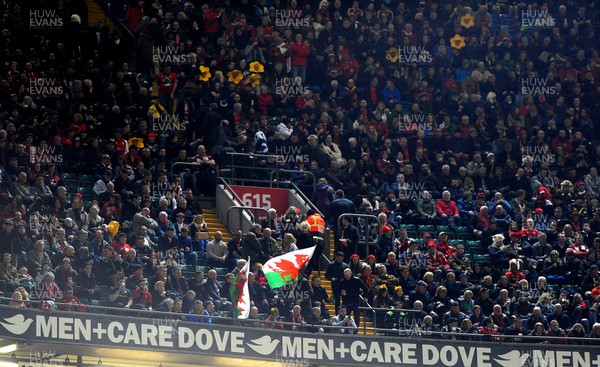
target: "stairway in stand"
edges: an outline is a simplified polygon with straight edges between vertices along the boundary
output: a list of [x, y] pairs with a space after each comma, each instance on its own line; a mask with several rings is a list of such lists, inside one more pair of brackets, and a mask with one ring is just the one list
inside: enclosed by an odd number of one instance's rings
[[[366, 321], [364, 315], [361, 315], [361, 322], [359, 326], [358, 324], [359, 329], [358, 333], [363, 335], [363, 329], [366, 322], [366, 335], [375, 335], [372, 329], [373, 327], [373, 321]], [[321, 276], [321, 285], [326, 289], [328, 294], [332, 296], [331, 282], [325, 278], [325, 270], [327, 269], [322, 269]], [[330, 246], [329, 260], [334, 258], [334, 242], [333, 233], [331, 230], [329, 233], [329, 243], [333, 245]], [[326, 306], [329, 311], [331, 316], [336, 315], [335, 307], [333, 303], [326, 303]]]
[[98, 21], [103, 22], [111, 31], [115, 28], [114, 24], [108, 16], [103, 10], [97, 3], [96, 1], [92, 0], [85, 0], [88, 8], [88, 25], [91, 27], [95, 26]]
[[214, 209], [203, 209], [203, 216], [207, 224], [208, 229], [210, 238], [213, 239], [216, 231], [221, 231], [222, 235], [222, 239], [226, 244], [232, 236], [225, 226], [217, 216]]

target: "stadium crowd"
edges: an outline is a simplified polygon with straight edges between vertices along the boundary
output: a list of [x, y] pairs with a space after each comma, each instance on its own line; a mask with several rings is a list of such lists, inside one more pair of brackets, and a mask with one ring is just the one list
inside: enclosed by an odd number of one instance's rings
[[[436, 1], [316, 1], [274, 0], [205, 2], [139, 1], [126, 5], [121, 28], [89, 23], [85, 1], [68, 0], [53, 8], [62, 27], [47, 29], [31, 20], [40, 14], [34, 2], [6, 1], [2, 3], [0, 83], [0, 240], [0, 290], [11, 294], [11, 305], [27, 308], [29, 299], [57, 302], [63, 308], [81, 311], [94, 300], [115, 307], [159, 310], [212, 316], [196, 320], [207, 323], [233, 307], [228, 285], [251, 254], [250, 292], [254, 306], [250, 318], [266, 315], [260, 326], [282, 329], [281, 320], [293, 322], [296, 330], [325, 331], [320, 325], [344, 326], [335, 331], [350, 332], [360, 323], [358, 305], [378, 307], [374, 323], [396, 335], [445, 331], [444, 337], [459, 338], [458, 332], [479, 333], [494, 341], [499, 334], [537, 336], [536, 342], [547, 342], [546, 336], [600, 338], [598, 254], [600, 250], [600, 131], [594, 124], [600, 117], [600, 72], [598, 8], [596, 2]], [[335, 255], [324, 274], [332, 283], [333, 295], [328, 295], [315, 272], [290, 289], [269, 290], [260, 265], [273, 256], [313, 245], [312, 213], [303, 214], [294, 208], [225, 242], [204, 222], [198, 196], [213, 196], [220, 169], [227, 168], [226, 152], [253, 153], [235, 163], [256, 168], [288, 168], [299, 172], [289, 178], [307, 193], [335, 233]], [[336, 219], [343, 213], [375, 214], [377, 223], [345, 216], [339, 225]], [[239, 171], [240, 178], [266, 179], [261, 170]], [[122, 3], [102, 2], [110, 15]], [[338, 315], [330, 315], [324, 304], [334, 302]], [[188, 280], [181, 271], [190, 265], [194, 272]], [[178, 162], [197, 163], [191, 167], [171, 167]], [[308, 172], [316, 177], [318, 185], [313, 188]]]

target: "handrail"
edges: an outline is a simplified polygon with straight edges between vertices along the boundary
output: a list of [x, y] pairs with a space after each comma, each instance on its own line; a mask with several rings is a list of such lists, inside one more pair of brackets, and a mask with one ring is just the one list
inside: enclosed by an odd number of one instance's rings
[[[220, 182], [233, 197], [238, 203], [243, 204], [243, 201], [235, 191], [222, 177], [217, 177]], [[248, 216], [249, 214], [251, 222], [256, 222], [255, 220], [255, 216], [253, 212], [249, 210], [247, 210]], [[229, 208], [226, 215], [227, 221], [226, 226], [230, 233], [233, 233], [229, 226], [228, 220], [229, 216], [229, 212], [231, 208]], [[240, 216], [240, 226], [237, 228], [242, 228], [242, 221]]]
[[218, 177], [218, 181], [219, 180], [221, 184], [223, 184], [227, 191], [231, 193], [235, 200], [237, 200], [241, 205], [243, 202], [242, 200], [232, 187], [221, 177]]
[[236, 157], [242, 156], [243, 157], [247, 157], [250, 159], [259, 158], [263, 159], [274, 158], [276, 163], [278, 167], [281, 156], [265, 154], [251, 153], [225, 152], [225, 154], [231, 158], [229, 167], [234, 169], [238, 168], [242, 168], [246, 169], [251, 168], [254, 170], [258, 169], [259, 170], [266, 170], [264, 171], [270, 170], [270, 168], [260, 167], [256, 167], [240, 166], [235, 164], [234, 159]]
[[[263, 211], [266, 213], [266, 217], [269, 222], [270, 220], [270, 214], [267, 209], [266, 209], [259, 207], [254, 207], [239, 205], [235, 206], [233, 206], [227, 209], [226, 216], [226, 225], [229, 229], [229, 219], [231, 211], [235, 209], [236, 210], [256, 210]], [[240, 215], [240, 226], [237, 228], [242, 228], [242, 220]], [[256, 223], [256, 221], [252, 219], [252, 222]]]
[[296, 191], [301, 198], [309, 208], [319, 214], [324, 218], [325, 216], [304, 193], [294, 182], [288, 181], [278, 181], [277, 183], [281, 185], [288, 186], [289, 186]]
[[[271, 184], [274, 182], [280, 182], [279, 175], [281, 173], [298, 173], [307, 174], [311, 176], [312, 178], [312, 184], [313, 188], [316, 187], [316, 177], [312, 172], [308, 171], [299, 170], [281, 169], [276, 168], [272, 170], [270, 174], [270, 178]], [[273, 174], [276, 173], [277, 175], [277, 181], [273, 181]], [[291, 182], [292, 181], [286, 180], [287, 181]]]
[[303, 192], [298, 187], [295, 183], [291, 182], [287, 182], [285, 183], [293, 187], [294, 188], [300, 197], [304, 200], [306, 204], [310, 206], [310, 208], [320, 215], [324, 218], [325, 218], [325, 216]]
[[[337, 226], [338, 230], [340, 233], [342, 228], [341, 223], [341, 221], [343, 217], [361, 218], [366, 218], [374, 219], [377, 224], [379, 221], [378, 217], [374, 215], [370, 214], [362, 214], [348, 213], [344, 213], [338, 217], [337, 220]], [[359, 240], [359, 244], [363, 243], [367, 246], [366, 250], [368, 255], [370, 245], [377, 244], [377, 241], [371, 242], [368, 239], [364, 242], [363, 242]]]
[[[417, 313], [421, 311], [419, 310], [398, 309], [390, 308], [385, 308], [365, 307], [359, 307], [359, 311], [361, 310], [365, 311], [365, 315], [367, 311], [371, 311], [373, 316], [373, 326], [376, 330], [377, 328], [377, 321], [376, 313], [379, 311], [389, 312], [390, 311], [398, 312], [411, 313]], [[365, 331], [366, 329], [366, 325], [364, 325]]]
[[[118, 24], [121, 29], [125, 31], [124, 33], [128, 35], [129, 40], [130, 44], [130, 49], [135, 49], [136, 43], [136, 37], [123, 22], [122, 20], [118, 19], [116, 23]], [[130, 52], [129, 54], [130, 60], [129, 58], [129, 63], [135, 65], [137, 64], [136, 56], [136, 52]]]
[[401, 312], [408, 313], [416, 313], [421, 312], [421, 310], [405, 309], [384, 308], [367, 307], [359, 307], [359, 310], [363, 309], [365, 310], [384, 311], [388, 312], [389, 311]]

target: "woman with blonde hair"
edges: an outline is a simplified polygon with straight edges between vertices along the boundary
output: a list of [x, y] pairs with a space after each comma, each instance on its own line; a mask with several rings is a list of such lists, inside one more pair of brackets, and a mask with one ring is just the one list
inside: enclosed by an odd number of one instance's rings
[[294, 235], [290, 233], [286, 233], [283, 238], [283, 242], [282, 253], [283, 254], [295, 251], [299, 250], [296, 244], [296, 239]]
[[12, 295], [12, 298], [9, 303], [9, 306], [19, 308], [25, 308], [27, 307], [25, 303], [24, 301], [23, 303], [22, 295], [20, 292], [15, 290]]
[[295, 234], [301, 222], [300, 210], [294, 206], [290, 206], [287, 210], [283, 216], [282, 221], [282, 232], [290, 232]]
[[89, 210], [88, 218], [89, 222], [89, 230], [98, 229], [101, 227], [104, 222], [104, 218], [99, 215], [100, 211], [100, 209], [98, 205], [94, 204], [92, 204]]
[[155, 308], [165, 300], [168, 298], [165, 288], [165, 284], [164, 282], [159, 280], [154, 284], [154, 288], [151, 293], [152, 299], [152, 306], [154, 310]]
[[284, 329], [284, 325], [279, 321], [279, 311], [277, 307], [274, 307], [270, 309], [270, 313], [268, 317], [266, 318], [265, 322], [264, 327], [270, 329], [277, 329], [282, 330]]
[[547, 317], [548, 316], [554, 313], [554, 306], [552, 303], [552, 298], [550, 294], [551, 293], [545, 292], [540, 295], [540, 296], [537, 303], [536, 302], [535, 307], [539, 307], [540, 308], [543, 315]]
[[197, 214], [193, 219], [192, 223], [189, 226], [189, 234], [192, 239], [196, 239], [196, 233], [199, 232], [208, 232], [208, 229], [207, 224], [202, 214]]

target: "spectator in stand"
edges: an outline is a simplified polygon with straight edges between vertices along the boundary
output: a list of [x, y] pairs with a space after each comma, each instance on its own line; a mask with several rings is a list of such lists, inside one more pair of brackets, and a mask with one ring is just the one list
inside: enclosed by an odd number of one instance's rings
[[353, 334], [357, 331], [358, 327], [353, 317], [347, 314], [347, 308], [345, 305], [341, 305], [338, 309], [338, 314], [331, 319], [331, 325], [340, 328], [333, 329], [332, 332], [335, 333], [349, 334]]
[[436, 207], [437, 215], [439, 216], [441, 225], [450, 226], [453, 231], [455, 227], [461, 225], [460, 216], [458, 208], [455, 201], [451, 199], [450, 192], [446, 190], [442, 194], [442, 198], [436, 202]]
[[308, 40], [303, 40], [302, 34], [299, 33], [294, 36], [295, 42], [290, 45], [291, 53], [292, 77], [294, 79], [299, 76], [302, 78], [302, 81], [306, 81], [307, 75], [307, 60], [310, 54], [309, 44]]

